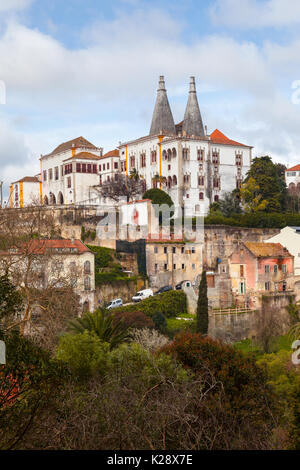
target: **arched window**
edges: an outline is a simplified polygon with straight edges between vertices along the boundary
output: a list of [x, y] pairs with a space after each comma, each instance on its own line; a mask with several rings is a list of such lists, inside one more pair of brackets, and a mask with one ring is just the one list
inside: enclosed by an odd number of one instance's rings
[[175, 158], [176, 158], [177, 154], [176, 150], [174, 147], [172, 150], [172, 157]]
[[168, 149], [167, 154], [168, 152], [168, 161], [171, 161], [172, 156], [172, 152], [171, 149]]
[[176, 175], [173, 175], [172, 182], [173, 186], [177, 186], [177, 179]]
[[203, 200], [204, 198], [204, 194], [205, 193], [201, 192], [199, 194], [199, 200]]
[[167, 181], [167, 185], [169, 189], [172, 187], [172, 178], [173, 177], [169, 176]]
[[90, 274], [91, 272], [91, 265], [90, 261], [85, 261], [84, 266], [84, 273], [86, 274]]
[[214, 201], [217, 202], [219, 201], [219, 196], [217, 195], [214, 196]]
[[163, 150], [162, 155], [163, 160], [167, 160], [167, 154], [166, 150]]
[[45, 194], [44, 199], [44, 205], [49, 205], [49, 201], [47, 196]]

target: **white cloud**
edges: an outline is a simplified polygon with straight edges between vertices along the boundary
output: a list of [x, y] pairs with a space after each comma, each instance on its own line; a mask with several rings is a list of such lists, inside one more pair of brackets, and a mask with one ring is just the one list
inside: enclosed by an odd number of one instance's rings
[[[7, 106], [1, 107], [1, 112], [10, 109], [5, 122], [6, 129], [1, 131], [0, 150], [0, 168], [5, 177], [13, 179], [21, 173], [35, 173], [38, 169], [38, 158], [41, 153], [47, 153], [61, 142], [82, 135], [106, 150], [114, 148], [119, 140], [127, 140], [147, 133], [155, 98], [158, 76], [164, 74], [171, 104], [176, 120], [182, 120], [188, 90], [189, 76], [195, 74], [199, 93], [199, 103], [206, 102], [202, 108], [204, 120], [210, 130], [219, 127], [232, 138], [256, 146], [255, 152], [274, 153], [277, 159], [289, 160], [298, 159], [300, 116], [300, 106], [293, 106], [288, 98], [283, 98], [278, 89], [278, 82], [283, 79], [292, 81], [300, 78], [296, 73], [299, 68], [299, 39], [283, 46], [269, 42], [261, 46], [249, 41], [237, 41], [227, 36], [213, 35], [199, 38], [187, 45], [180, 38], [186, 26], [173, 20], [166, 12], [155, 10], [138, 10], [128, 15], [120, 14], [111, 22], [99, 22], [83, 33], [84, 47], [70, 50], [51, 36], [9, 20], [0, 39], [0, 79], [5, 80], [7, 91]], [[26, 129], [26, 135], [22, 137], [21, 128]], [[16, 110], [16, 117], [12, 119], [12, 110]], [[36, 128], [30, 129], [33, 120]]]
[[300, 23], [300, 2], [293, 0], [220, 0], [216, 0], [211, 10], [211, 17], [216, 24], [222, 24], [231, 27], [246, 29], [256, 29], [266, 27], [286, 27], [298, 24]]
[[34, 0], [0, 0], [0, 12], [6, 12], [11, 11], [20, 10], [24, 9], [28, 7], [32, 4]]

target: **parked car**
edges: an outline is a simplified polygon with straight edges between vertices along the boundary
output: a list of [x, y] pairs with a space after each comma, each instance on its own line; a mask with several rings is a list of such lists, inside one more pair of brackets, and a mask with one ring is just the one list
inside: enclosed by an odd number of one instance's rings
[[157, 290], [154, 294], [155, 295], [156, 295], [169, 291], [173, 289], [172, 286], [168, 285], [169, 286], [164, 286]]
[[134, 302], [138, 302], [147, 298], [153, 296], [153, 292], [152, 289], [145, 289], [138, 292], [132, 297], [132, 301]]
[[183, 289], [183, 287], [191, 287], [192, 285], [191, 281], [187, 280], [183, 280], [185, 281], [182, 281], [175, 286], [175, 289], [178, 290]]
[[107, 309], [111, 309], [119, 307], [123, 305], [122, 299], [118, 298], [119, 299], [115, 299], [110, 302], [109, 303], [107, 307]]

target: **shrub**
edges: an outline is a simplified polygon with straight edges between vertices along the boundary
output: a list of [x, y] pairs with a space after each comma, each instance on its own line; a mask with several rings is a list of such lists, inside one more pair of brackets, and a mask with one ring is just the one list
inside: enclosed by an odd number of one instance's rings
[[[187, 311], [187, 305], [186, 294], [181, 290], [176, 291], [172, 290], [146, 299], [140, 302], [138, 307], [140, 311], [151, 317], [158, 312], [160, 312], [167, 318], [176, 316]], [[116, 310], [117, 311], [131, 312], [136, 311], [136, 305], [130, 305]]]
[[70, 334], [66, 334], [60, 338], [60, 341], [56, 355], [57, 359], [61, 360], [68, 364], [71, 371], [81, 380], [88, 378], [95, 374], [104, 374], [107, 368], [108, 354], [110, 345], [100, 340], [95, 333], [85, 330], [84, 332], [74, 335]]
[[[274, 413], [277, 409], [275, 397], [268, 383], [267, 374], [257, 365], [252, 357], [248, 357], [230, 346], [222, 344], [200, 334], [183, 333], [176, 337], [173, 343], [163, 348], [163, 351], [170, 354], [184, 365], [203, 377], [213, 375], [224, 391], [225, 395], [225, 402], [223, 406], [226, 410], [226, 420], [228, 420], [228, 433], [239, 434], [242, 440], [249, 442], [254, 438], [258, 444], [257, 439], [265, 440], [269, 435], [271, 439], [271, 431], [274, 425]], [[214, 396], [214, 391], [206, 391]]]
[[137, 329], [146, 328], [154, 328], [154, 324], [153, 319], [148, 316], [146, 316], [143, 312], [139, 311], [131, 312], [125, 312], [119, 311], [121, 312], [116, 312], [114, 316], [117, 321], [121, 321], [122, 319], [123, 324], [128, 328], [133, 328]]
[[109, 248], [105, 247], [101, 247], [97, 246], [87, 245], [90, 250], [94, 253], [95, 253], [95, 265], [96, 271], [101, 268], [105, 268], [109, 266], [109, 265], [113, 260], [113, 250]]
[[137, 329], [133, 331], [133, 341], [138, 344], [144, 348], [148, 350], [153, 351], [157, 350], [168, 344], [169, 340], [167, 337], [161, 334], [157, 331], [149, 328], [145, 328], [143, 329]]

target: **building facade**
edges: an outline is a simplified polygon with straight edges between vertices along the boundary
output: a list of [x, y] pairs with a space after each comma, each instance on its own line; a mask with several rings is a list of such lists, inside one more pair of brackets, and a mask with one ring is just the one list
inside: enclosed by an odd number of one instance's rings
[[10, 191], [9, 208], [22, 208], [28, 206], [41, 204], [42, 202], [41, 194], [42, 190], [40, 178], [40, 175], [38, 175], [33, 177], [29, 176], [23, 178], [11, 184]]
[[232, 289], [233, 293], [238, 300], [241, 300], [251, 306], [251, 296], [258, 294], [268, 294], [287, 290], [288, 286], [288, 279], [293, 277], [294, 269], [294, 258], [291, 253], [279, 243], [245, 242], [237, 246], [235, 250], [229, 258], [229, 272], [232, 282]]
[[218, 201], [225, 193], [239, 187], [251, 165], [252, 147], [232, 140], [217, 130], [208, 136], [204, 129], [196, 93], [195, 79], [191, 76], [189, 96], [183, 122], [175, 125], [169, 104], [165, 87], [164, 77], [161, 76], [149, 135], [140, 138], [135, 140], [122, 143], [119, 147], [120, 155], [120, 170], [128, 175], [132, 171], [136, 171], [145, 180], [147, 189], [158, 187], [169, 193], [175, 205], [184, 208], [186, 215], [202, 215], [207, 213], [210, 203]]

